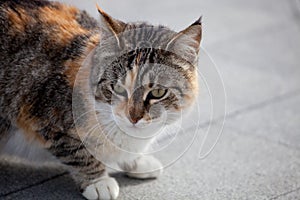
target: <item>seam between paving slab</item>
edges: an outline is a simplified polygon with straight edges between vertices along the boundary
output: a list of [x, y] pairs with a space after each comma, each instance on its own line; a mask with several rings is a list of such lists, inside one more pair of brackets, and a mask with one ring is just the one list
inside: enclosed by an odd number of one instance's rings
[[[226, 125], [226, 120], [233, 118], [239, 115], [243, 114], [256, 110], [258, 110], [267, 106], [270, 105], [283, 101], [296, 97], [299, 95], [300, 95], [300, 87], [299, 89], [291, 91], [288, 92], [281, 95], [275, 96], [272, 97], [272, 98], [256, 103], [252, 104], [243, 108], [232, 111], [225, 114], [225, 123]], [[216, 118], [210, 121], [206, 121], [200, 124], [199, 126], [200, 128], [204, 128], [210, 125], [212, 125], [220, 122], [224, 119], [224, 115], [221, 116]], [[195, 128], [196, 127], [191, 127], [186, 130], [186, 131], [190, 131], [190, 130]]]
[[300, 87], [299, 89], [293, 90], [281, 95], [275, 96], [271, 98], [264, 101], [260, 102], [247, 106], [246, 107], [229, 113], [226, 117], [226, 119], [229, 118], [233, 118], [241, 114], [247, 113], [247, 112], [260, 109], [261, 108], [283, 101], [290, 99], [299, 95], [300, 95]]
[[286, 196], [297, 191], [300, 191], [300, 187], [297, 188], [292, 190], [278, 195], [269, 199], [270, 200], [274, 200], [279, 198], [282, 197]]
[[15, 193], [17, 193], [33, 187], [40, 185], [47, 182], [55, 179], [65, 175], [69, 174], [69, 172], [63, 172], [65, 173], [61, 173], [51, 177], [50, 178], [39, 181], [33, 184], [27, 185], [29, 186], [23, 187], [21, 188], [7, 193], [0, 195], [0, 199], [2, 197], [6, 197]]
[[[300, 148], [292, 146], [286, 143], [279, 141], [271, 140], [266, 137], [261, 136], [253, 134], [248, 133], [250, 132], [244, 131], [243, 132], [243, 133], [247, 133], [242, 136], [253, 138], [262, 139], [268, 142], [282, 146], [287, 148], [291, 150], [300, 151]], [[232, 126], [229, 126], [230, 129], [237, 132], [237, 134], [241, 135], [243, 134], [238, 133], [242, 131], [237, 128]]]
[[[294, 1], [289, 1], [290, 6], [293, 13], [293, 16], [296, 21], [299, 21], [300, 19], [300, 0], [292, 0]], [[298, 23], [296, 23], [296, 26], [297, 24], [300, 29], [300, 24]]]
[[[247, 112], [258, 110], [265, 107], [281, 102], [294, 98], [300, 95], [300, 90], [296, 90], [293, 94], [293, 92], [287, 93], [283, 95], [273, 98], [264, 102], [259, 103], [256, 105], [250, 106], [243, 112], [237, 112], [233, 113], [228, 117], [230, 118], [228, 119], [233, 118], [241, 114], [247, 114]], [[294, 147], [286, 143], [278, 141], [271, 140], [265, 137], [260, 136], [256, 135], [249, 134], [249, 132], [245, 131], [243, 131], [247, 136], [263, 139], [269, 142], [275, 143], [282, 146], [295, 150], [300, 151], [300, 149], [296, 147]], [[238, 128], [239, 127], [234, 126], [230, 125], [232, 126], [227, 126], [233, 130], [238, 132], [238, 133], [242, 131]]]
[[[253, 104], [229, 113], [225, 115], [225, 119], [222, 130], [225, 126], [227, 120], [235, 117], [241, 114], [245, 114], [252, 111], [258, 110], [267, 106], [286, 100], [296, 97], [300, 94], [300, 87], [299, 89], [292, 91], [286, 93], [278, 96], [276, 96], [267, 100]], [[211, 121], [204, 122], [199, 125], [199, 128], [203, 128], [216, 124], [220, 122], [224, 119], [224, 115]], [[284, 146], [287, 148], [299, 151], [299, 149], [293, 147], [286, 144], [270, 140], [266, 138], [257, 136], [252, 136], [248, 134], [244, 136], [251, 137], [260, 138], [265, 140], [265, 141]], [[238, 132], [241, 131], [236, 129], [231, 126], [228, 128]], [[186, 131], [190, 131], [196, 127], [191, 127], [186, 130]], [[221, 137], [218, 137], [217, 143], [220, 138]], [[223, 134], [221, 132], [219, 136], [220, 136]]]
[[[300, 89], [286, 93], [282, 95], [276, 96], [268, 100], [258, 103], [251, 105], [243, 109], [238, 110], [230, 113], [230, 114], [227, 115], [226, 119], [234, 118], [235, 117], [241, 114], [244, 114], [251, 111], [258, 110], [267, 106], [271, 105], [284, 101], [297, 97], [299, 94], [300, 96]], [[276, 142], [268, 139], [264, 137], [254, 136], [247, 134], [248, 137], [252, 137], [261, 138], [269, 142], [275, 143], [297, 151], [298, 150], [300, 149], [292, 147], [290, 145], [280, 142]], [[296, 188], [270, 198], [269, 200], [275, 200], [281, 197], [283, 197], [295, 192], [300, 191], [300, 187], [298, 187]], [[230, 126], [231, 129], [238, 132], [241, 130], [237, 130], [237, 128]], [[216, 119], [214, 123], [217, 123], [218, 119], [217, 121]]]

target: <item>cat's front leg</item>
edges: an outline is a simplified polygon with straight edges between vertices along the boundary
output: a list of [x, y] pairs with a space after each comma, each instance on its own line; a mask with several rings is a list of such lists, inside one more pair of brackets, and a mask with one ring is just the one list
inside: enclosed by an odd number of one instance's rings
[[109, 176], [105, 169], [105, 166], [98, 160], [93, 157], [84, 146], [81, 141], [75, 137], [74, 138], [69, 135], [62, 135], [56, 137], [49, 149], [60, 161], [68, 167], [75, 180], [80, 187], [82, 193], [84, 197], [91, 200], [110, 199], [116, 199], [119, 194], [119, 186], [115, 179]]
[[134, 162], [130, 163], [126, 163], [121, 165], [120, 167], [124, 170], [129, 177], [141, 179], [147, 179], [156, 178], [161, 175], [163, 171], [163, 167], [160, 161], [154, 157], [152, 156], [147, 155], [143, 155], [134, 160]]

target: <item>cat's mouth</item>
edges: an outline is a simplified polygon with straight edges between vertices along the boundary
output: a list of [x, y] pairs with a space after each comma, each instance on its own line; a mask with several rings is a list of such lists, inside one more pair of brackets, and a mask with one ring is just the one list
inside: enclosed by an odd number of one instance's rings
[[131, 124], [126, 127], [134, 129], [139, 129], [139, 127], [135, 124]]
[[126, 126], [127, 128], [135, 130], [141, 130], [146, 128], [151, 124], [130, 124]]
[[131, 136], [141, 138], [139, 137], [146, 138], [151, 138], [156, 135], [157, 132], [161, 132], [160, 131], [163, 127], [164, 126], [160, 123], [158, 122], [161, 120], [156, 120], [147, 123], [142, 121], [134, 124], [132, 123], [125, 122], [117, 123], [118, 126], [120, 130], [126, 134]]

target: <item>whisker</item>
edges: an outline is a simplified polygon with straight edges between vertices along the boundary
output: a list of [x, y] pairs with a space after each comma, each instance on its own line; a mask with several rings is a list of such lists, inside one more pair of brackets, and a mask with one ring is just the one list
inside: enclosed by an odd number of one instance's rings
[[[100, 125], [98, 124], [97, 124], [94, 126], [88, 131], [86, 136], [82, 139], [81, 138], [81, 142], [78, 146], [77, 149], [79, 149], [81, 145], [84, 145], [84, 141], [87, 139], [94, 129], [95, 129]], [[76, 153], [77, 155], [78, 150]]]

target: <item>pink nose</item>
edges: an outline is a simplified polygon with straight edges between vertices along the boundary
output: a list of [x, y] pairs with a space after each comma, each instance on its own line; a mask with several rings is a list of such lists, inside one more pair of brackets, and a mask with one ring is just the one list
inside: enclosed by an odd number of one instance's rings
[[143, 117], [129, 117], [129, 121], [133, 124], [135, 124]]

